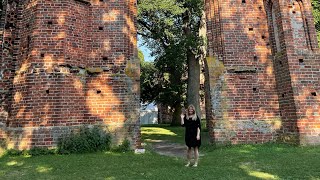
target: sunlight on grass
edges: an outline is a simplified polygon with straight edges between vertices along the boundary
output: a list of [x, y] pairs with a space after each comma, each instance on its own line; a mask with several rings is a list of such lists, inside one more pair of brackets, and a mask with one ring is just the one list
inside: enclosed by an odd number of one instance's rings
[[22, 166], [23, 164], [23, 162], [18, 162], [14, 160], [11, 161], [6, 163], [7, 166]]
[[113, 177], [107, 177], [106, 180], [115, 180], [116, 178], [112, 176]]
[[252, 152], [248, 150], [247, 150], [239, 150], [240, 153], [247, 153], [248, 154]]
[[240, 168], [244, 170], [248, 175], [255, 177], [259, 179], [273, 180], [277, 180], [280, 179], [278, 176], [267, 173], [254, 170], [250, 167], [248, 165], [252, 163], [246, 163], [246, 165], [241, 165]]
[[4, 157], [5, 151], [5, 150], [1, 148], [0, 149], [0, 159], [3, 155]]
[[267, 173], [256, 171], [252, 171], [248, 173], [251, 177], [252, 176], [262, 179], [269, 179], [267, 180], [271, 179], [273, 180], [280, 179], [280, 178], [274, 175]]
[[248, 153], [246, 154], [253, 153], [251, 152], [257, 150], [257, 148], [251, 145], [244, 145], [240, 148], [242, 149], [239, 149], [239, 152], [242, 153]]
[[24, 158], [31, 158], [33, 156], [29, 155], [23, 155]]
[[38, 166], [36, 169], [37, 172], [42, 173], [46, 173], [50, 172], [53, 168], [48, 167], [44, 166]]
[[146, 134], [151, 135], [149, 134], [158, 135], [162, 135], [177, 136], [177, 134], [169, 130], [163, 128], [155, 127], [143, 127], [141, 128], [141, 132], [142, 134]]
[[275, 151], [276, 151], [280, 152], [284, 150], [285, 149], [281, 147], [277, 147], [276, 149], [275, 147]]

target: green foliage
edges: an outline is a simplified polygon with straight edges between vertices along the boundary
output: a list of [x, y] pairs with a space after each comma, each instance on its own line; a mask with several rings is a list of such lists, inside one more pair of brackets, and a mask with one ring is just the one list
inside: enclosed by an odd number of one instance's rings
[[158, 96], [159, 92], [160, 79], [158, 78], [159, 72], [156, 68], [153, 62], [141, 62], [141, 68], [140, 66], [141, 71], [140, 76], [141, 97], [140, 95], [141, 101], [141, 102], [146, 103], [150, 103], [154, 101], [156, 101], [156, 97]]
[[19, 156], [25, 154], [26, 154], [26, 150], [21, 150], [13, 149], [9, 149], [6, 151], [6, 155], [11, 156]]
[[[203, 12], [203, 0], [138, 0], [138, 33], [144, 43], [152, 51], [152, 55], [156, 57], [154, 63], [144, 64], [141, 65], [141, 102], [153, 102], [160, 103], [165, 106], [171, 106], [177, 113], [186, 99], [187, 87], [187, 52], [191, 51], [194, 55], [198, 55], [200, 52], [199, 48], [203, 45], [203, 40], [199, 35], [199, 30], [201, 26], [200, 20]], [[188, 67], [192, 69], [193, 67]]]
[[120, 152], [123, 153], [132, 151], [130, 143], [131, 142], [127, 139], [126, 139], [122, 142], [123, 143], [113, 149], [112, 151], [116, 152]]
[[317, 33], [317, 36], [319, 44], [320, 44], [320, 4], [319, 0], [313, 0], [311, 1], [313, 9], [313, 13], [315, 24], [316, 29]]
[[52, 155], [57, 153], [56, 149], [51, 149], [44, 147], [33, 147], [29, 150], [24, 150], [10, 149], [6, 151], [6, 155], [11, 156], [22, 156], [20, 155], [27, 156], [31, 156], [48, 155]]
[[[158, 44], [159, 42], [163, 43], [170, 40], [172, 38], [176, 38], [177, 34], [181, 33], [181, 25], [179, 22], [179, 16], [185, 12], [185, 8], [183, 7], [182, 3], [175, 0], [138, 0], [138, 30], [142, 37], [147, 39], [148, 45], [153, 47], [152, 50], [156, 51], [157, 47], [160, 47], [164, 44]], [[156, 42], [152, 43], [149, 41], [153, 40]]]
[[6, 148], [7, 147], [7, 143], [6, 140], [2, 139], [0, 139], [0, 148]]
[[61, 154], [82, 153], [101, 151], [110, 149], [111, 138], [110, 135], [100, 128], [98, 127], [89, 128], [87, 127], [81, 127], [79, 132], [74, 132], [67, 136], [61, 138], [58, 143], [58, 153]]
[[50, 149], [42, 147], [34, 147], [30, 149], [27, 153], [27, 154], [32, 156], [47, 155], [53, 155], [57, 153], [57, 150], [55, 149]]
[[140, 63], [143, 63], [144, 61], [144, 57], [143, 53], [139, 48], [138, 51], [138, 58], [140, 61]]
[[279, 143], [283, 143], [292, 145], [296, 145], [299, 144], [299, 135], [297, 134], [279, 134], [276, 140], [278, 144]]

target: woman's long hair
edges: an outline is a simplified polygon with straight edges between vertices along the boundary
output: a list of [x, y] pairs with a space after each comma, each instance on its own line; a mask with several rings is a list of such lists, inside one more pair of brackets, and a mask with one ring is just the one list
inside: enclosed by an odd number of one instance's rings
[[[195, 108], [195, 106], [191, 104], [192, 105], [189, 105], [187, 110], [186, 117], [187, 119], [191, 119], [190, 118], [195, 121], [197, 120], [197, 116]], [[193, 115], [189, 115], [189, 109], [192, 108], [194, 112], [194, 114]]]

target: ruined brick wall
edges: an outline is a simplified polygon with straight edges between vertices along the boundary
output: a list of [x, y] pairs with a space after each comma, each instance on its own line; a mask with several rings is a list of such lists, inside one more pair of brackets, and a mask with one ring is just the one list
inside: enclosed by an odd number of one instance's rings
[[[133, 146], [139, 146], [140, 135], [139, 118], [139, 62], [136, 57], [136, 31], [135, 27], [136, 5], [134, 0], [124, 0], [112, 2], [94, 0], [90, 1], [82, 0], [26, 0], [24, 1], [9, 1], [8, 5], [15, 2], [18, 7], [15, 13], [17, 27], [12, 28], [17, 36], [14, 43], [13, 58], [2, 52], [1, 64], [9, 64], [14, 66], [7, 85], [3, 89], [10, 94], [4, 99], [10, 103], [3, 105], [5, 112], [9, 115], [2, 130], [3, 137], [9, 141], [9, 145], [18, 148], [29, 148], [33, 146], [54, 146], [60, 136], [84, 125], [100, 125], [108, 129], [113, 135], [114, 143], [120, 143], [125, 138], [129, 139]], [[4, 36], [13, 36], [5, 31]]]
[[15, 65], [16, 58], [17, 53], [13, 50], [17, 50], [14, 44], [15, 39], [20, 39], [17, 35], [17, 29], [16, 29], [18, 21], [17, 13], [19, 7], [17, 1], [3, 1], [3, 7], [2, 11], [0, 25], [1, 23], [0, 32], [0, 40], [1, 44], [0, 53], [0, 60], [1, 64], [0, 73], [0, 136], [5, 136], [3, 128], [6, 126], [10, 110], [12, 94], [11, 89], [12, 91], [12, 84]]
[[246, 143], [254, 143], [272, 141], [277, 139], [295, 141], [302, 143], [320, 143], [318, 123], [319, 117], [319, 57], [317, 53], [317, 45], [310, 3], [309, 1], [264, 1], [244, 0], [228, 1], [215, 0], [206, 2], [206, 9], [208, 34], [208, 56], [206, 64], [207, 72], [206, 77], [207, 101], [207, 118], [209, 122], [212, 139], [217, 142]]
[[269, 7], [272, 7], [270, 3], [274, 3], [275, 12], [279, 17], [276, 24], [279, 33], [278, 37], [273, 37], [279, 39], [280, 43], [278, 50], [273, 46], [273, 52], [276, 68], [276, 73], [279, 99], [282, 118], [282, 133], [295, 133], [300, 144], [320, 144], [320, 122], [319, 109], [320, 101], [319, 97], [320, 83], [320, 57], [316, 35], [312, 14], [310, 1], [299, 1], [293, 0], [288, 2], [276, 1], [273, 2], [269, 1]]

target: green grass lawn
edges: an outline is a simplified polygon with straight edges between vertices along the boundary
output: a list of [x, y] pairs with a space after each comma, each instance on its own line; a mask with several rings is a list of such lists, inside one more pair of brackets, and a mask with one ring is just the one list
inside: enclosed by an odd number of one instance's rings
[[[173, 127], [167, 124], [162, 124], [160, 125], [144, 125], [141, 130], [142, 134], [142, 139], [146, 142], [150, 142], [154, 140], [162, 140], [183, 144], [185, 144], [184, 135], [185, 130], [184, 127], [179, 126]], [[206, 146], [206, 147], [210, 144], [209, 135], [205, 127], [205, 123], [203, 120], [201, 123], [202, 128], [201, 133], [202, 145]]]
[[[320, 147], [298, 147], [275, 144], [266, 144], [264, 145], [245, 145], [229, 147], [212, 148], [208, 147], [200, 150], [206, 155], [200, 159], [199, 167], [195, 168], [190, 168], [184, 167], [185, 160], [184, 159], [161, 156], [149, 151], [147, 153], [138, 155], [131, 153], [110, 153], [112, 152], [74, 155], [53, 155], [30, 157], [12, 157], [4, 156], [0, 157], [0, 179], [88, 179], [175, 179], [246, 179], [309, 179], [311, 180], [320, 179]], [[179, 127], [157, 126], [159, 127], [142, 127], [142, 137], [147, 141], [160, 139], [167, 140], [174, 142], [183, 143], [183, 128]]]

